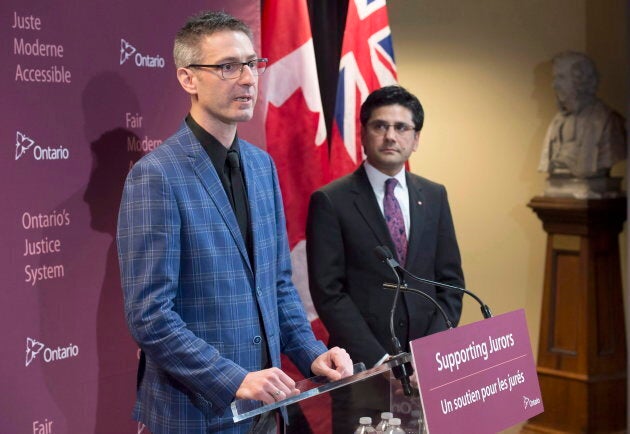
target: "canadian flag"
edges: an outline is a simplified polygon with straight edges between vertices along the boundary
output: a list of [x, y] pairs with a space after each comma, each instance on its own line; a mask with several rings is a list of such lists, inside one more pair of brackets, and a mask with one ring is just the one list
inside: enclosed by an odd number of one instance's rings
[[[269, 59], [268, 67], [261, 81], [261, 101], [263, 105], [267, 150], [273, 158], [277, 167], [287, 221], [287, 226], [293, 269], [293, 278], [316, 335], [320, 339], [327, 341], [328, 335], [317, 316], [308, 289], [305, 243], [305, 227], [310, 194], [324, 183], [328, 165], [328, 152], [326, 140], [326, 130], [320, 93], [310, 24], [306, 0], [265, 0], [262, 21], [262, 56]], [[301, 406], [313, 432], [330, 432], [330, 399], [325, 396], [315, 403], [313, 399], [302, 401]], [[299, 376], [298, 370], [283, 357], [283, 368], [294, 378]]]
[[397, 75], [394, 60], [393, 47], [385, 0], [350, 0], [349, 3], [340, 62], [330, 149], [330, 168], [331, 180], [353, 171], [363, 160], [364, 156], [360, 141], [360, 125], [359, 116], [360, 106], [371, 92], [384, 86], [397, 84]]

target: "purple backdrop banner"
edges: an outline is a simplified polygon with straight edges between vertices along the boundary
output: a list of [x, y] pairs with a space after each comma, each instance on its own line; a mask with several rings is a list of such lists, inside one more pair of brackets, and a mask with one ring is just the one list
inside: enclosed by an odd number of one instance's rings
[[[175, 131], [189, 109], [189, 99], [177, 83], [172, 57], [172, 40], [187, 17], [203, 9], [222, 9], [244, 19], [260, 35], [260, 3], [244, 0], [170, 2], [166, 1], [3, 1], [0, 5], [2, 51], [0, 89], [3, 96], [0, 165], [0, 177], [4, 199], [0, 208], [2, 227], [0, 322], [2, 356], [0, 360], [0, 432], [44, 434], [77, 433], [136, 433], [141, 430], [130, 417], [135, 395], [137, 349], [125, 326], [115, 244], [115, 226], [122, 185], [132, 163]], [[263, 130], [259, 116], [241, 129], [239, 135], [261, 145]]]

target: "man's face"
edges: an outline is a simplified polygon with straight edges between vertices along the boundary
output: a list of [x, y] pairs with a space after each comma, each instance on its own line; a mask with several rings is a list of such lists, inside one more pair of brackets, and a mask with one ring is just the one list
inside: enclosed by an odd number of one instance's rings
[[[395, 104], [374, 109], [365, 126], [361, 126], [361, 139], [368, 162], [383, 173], [390, 175], [394, 175], [400, 171], [412, 153], [416, 151], [418, 146], [420, 133], [412, 129], [402, 132], [400, 126], [414, 127], [411, 111], [405, 107]], [[382, 127], [386, 125], [398, 125], [400, 128], [390, 127]]]
[[571, 72], [572, 62], [568, 60], [560, 60], [562, 61], [555, 62], [553, 68], [553, 85], [560, 108], [569, 112], [573, 111], [577, 98], [577, 91], [575, 88]]
[[[253, 115], [257, 94], [258, 77], [252, 73], [249, 67], [245, 66], [239, 78], [223, 79], [219, 68], [183, 68], [189, 72], [191, 87], [186, 89], [189, 93], [194, 94], [192, 111], [204, 117], [203, 122], [231, 124], [250, 120]], [[224, 30], [205, 37], [200, 44], [200, 50], [203, 54], [197, 63], [216, 65], [232, 62], [246, 62], [257, 57], [251, 41], [247, 35], [239, 31]]]

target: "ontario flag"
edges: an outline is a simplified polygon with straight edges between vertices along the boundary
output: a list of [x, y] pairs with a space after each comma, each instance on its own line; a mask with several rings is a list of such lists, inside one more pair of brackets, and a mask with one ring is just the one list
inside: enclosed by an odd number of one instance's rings
[[335, 179], [352, 171], [363, 161], [364, 155], [360, 141], [360, 127], [359, 114], [360, 106], [371, 92], [384, 86], [397, 84], [397, 75], [394, 60], [393, 47], [385, 0], [350, 0], [349, 2], [340, 62], [330, 148], [330, 179]]
[[[312, 36], [306, 0], [265, 0], [262, 21], [262, 55], [269, 59], [268, 67], [261, 81], [261, 93], [265, 116], [265, 127], [267, 150], [276, 162], [286, 216], [293, 271], [293, 278], [316, 336], [327, 343], [328, 335], [317, 316], [309, 293], [305, 243], [305, 229], [309, 198], [312, 192], [324, 183], [328, 164], [328, 149], [326, 141], [326, 130], [318, 80]], [[306, 400], [299, 403], [313, 433], [330, 432], [330, 398], [325, 395], [320, 398]], [[286, 357], [282, 359], [283, 369], [294, 378], [299, 378], [299, 372]]]

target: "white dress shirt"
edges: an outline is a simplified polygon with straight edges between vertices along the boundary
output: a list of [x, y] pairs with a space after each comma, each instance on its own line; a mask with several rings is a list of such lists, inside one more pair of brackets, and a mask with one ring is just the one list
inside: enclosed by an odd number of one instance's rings
[[394, 177], [387, 175], [381, 172], [373, 166], [366, 160], [364, 165], [368, 179], [374, 192], [382, 214], [384, 215], [384, 206], [383, 202], [385, 193], [385, 184], [386, 180], [393, 178], [397, 179], [398, 183], [394, 190], [394, 194], [400, 206], [404, 221], [407, 239], [409, 239], [410, 231], [410, 221], [409, 192], [407, 186], [404, 166]]

